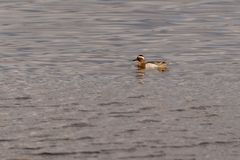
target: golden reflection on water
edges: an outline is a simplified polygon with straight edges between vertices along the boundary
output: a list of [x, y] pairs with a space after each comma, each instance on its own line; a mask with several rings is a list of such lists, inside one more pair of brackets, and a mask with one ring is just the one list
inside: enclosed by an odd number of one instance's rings
[[145, 71], [145, 69], [141, 69], [137, 68], [136, 71], [136, 78], [139, 79], [144, 79]]
[[[147, 69], [144, 69], [137, 67], [136, 72], [136, 77], [139, 81], [140, 84], [144, 84], [144, 80], [143, 82], [145, 74], [145, 73]], [[165, 68], [161, 68], [155, 69], [159, 72], [162, 73], [168, 71], [168, 68], [166, 67]]]

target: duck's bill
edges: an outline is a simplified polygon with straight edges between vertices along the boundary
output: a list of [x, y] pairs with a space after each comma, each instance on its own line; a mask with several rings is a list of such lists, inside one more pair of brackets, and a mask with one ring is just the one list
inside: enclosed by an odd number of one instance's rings
[[137, 61], [137, 57], [136, 59], [131, 60], [133, 61]]

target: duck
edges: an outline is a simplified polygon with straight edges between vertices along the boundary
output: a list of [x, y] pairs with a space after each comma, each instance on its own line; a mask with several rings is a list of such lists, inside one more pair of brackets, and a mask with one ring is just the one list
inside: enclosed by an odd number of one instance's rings
[[132, 60], [135, 61], [137, 61], [137, 65], [135, 65], [139, 68], [137, 69], [158, 69], [159, 71], [163, 71], [162, 72], [167, 70], [167, 63], [164, 61], [145, 61], [145, 57], [142, 55], [138, 55], [136, 59]]

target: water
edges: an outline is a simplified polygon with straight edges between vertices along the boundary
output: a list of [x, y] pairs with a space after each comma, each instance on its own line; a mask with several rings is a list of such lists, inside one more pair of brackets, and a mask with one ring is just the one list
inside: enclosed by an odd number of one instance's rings
[[[71, 160], [75, 159], [88, 160], [157, 160], [161, 159], [172, 160], [235, 160], [240, 159], [240, 102], [239, 98], [240, 88], [240, 27], [240, 2], [236, 0], [204, 0], [200, 1], [188, 0], [176, 0], [168, 1], [158, 0], [139, 1], [131, 0], [127, 1], [119, 0], [21, 0], [2, 1], [0, 3], [0, 128], [0, 156], [2, 160]], [[162, 73], [155, 71], [138, 72], [131, 61], [139, 54], [144, 54], [147, 59], [166, 59], [169, 63], [169, 71]]]

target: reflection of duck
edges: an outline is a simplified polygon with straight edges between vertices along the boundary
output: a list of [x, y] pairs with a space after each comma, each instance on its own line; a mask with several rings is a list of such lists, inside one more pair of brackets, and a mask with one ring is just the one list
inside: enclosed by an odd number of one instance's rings
[[167, 70], [167, 63], [164, 61], [145, 61], [144, 56], [142, 55], [138, 55], [136, 59], [132, 60], [134, 61], [138, 61], [137, 66], [140, 69], [157, 69], [162, 72]]

